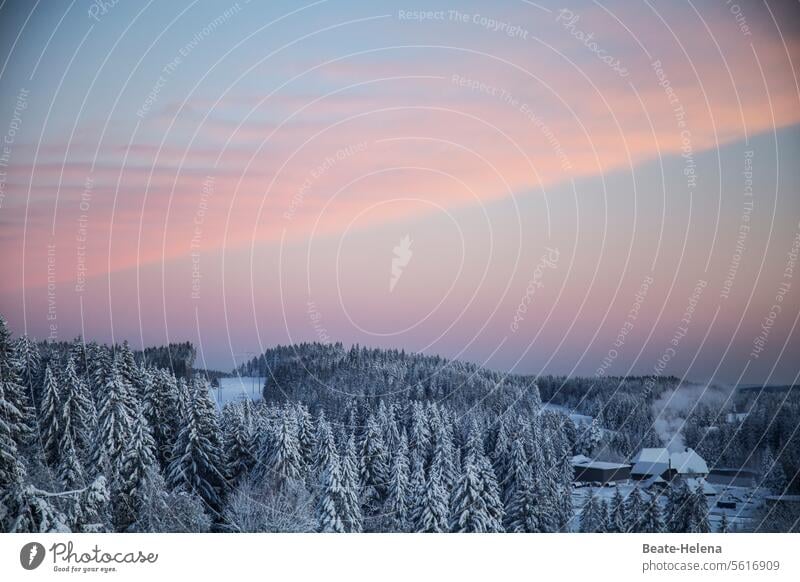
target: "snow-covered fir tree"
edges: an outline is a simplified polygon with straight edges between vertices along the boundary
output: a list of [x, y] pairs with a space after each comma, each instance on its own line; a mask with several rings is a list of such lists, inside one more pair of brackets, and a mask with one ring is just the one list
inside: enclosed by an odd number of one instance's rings
[[246, 477], [256, 464], [256, 460], [254, 452], [255, 448], [253, 433], [250, 422], [246, 419], [245, 414], [246, 407], [240, 402], [226, 405], [223, 414], [223, 429], [226, 457], [226, 474], [231, 486], [236, 486]]
[[58, 479], [63, 487], [68, 490], [74, 490], [84, 487], [84, 471], [73, 443], [73, 439], [71, 434], [68, 430], [64, 430], [61, 435], [59, 447]]
[[159, 470], [155, 454], [155, 443], [151, 433], [149, 424], [144, 416], [142, 404], [137, 404], [136, 410], [129, 440], [124, 449], [118, 489], [115, 493], [118, 497], [117, 510], [114, 520], [120, 529], [125, 529], [137, 519], [139, 509], [145, 501], [143, 496], [148, 490], [147, 479], [151, 477], [152, 473]]
[[603, 511], [603, 502], [591, 491], [589, 497], [581, 510], [579, 531], [582, 533], [600, 533], [606, 531], [606, 517]]
[[15, 415], [17, 419], [13, 424], [12, 437], [19, 448], [26, 448], [34, 442], [36, 425], [35, 410], [31, 403], [29, 396], [34, 385], [33, 381], [26, 383], [25, 378], [32, 374], [36, 374], [35, 370], [28, 371], [25, 365], [26, 360], [33, 357], [26, 355], [25, 349], [35, 350], [35, 346], [27, 347], [32, 345], [24, 335], [26, 341], [13, 342], [5, 319], [0, 315], [0, 384], [2, 384], [4, 397], [9, 404], [17, 411]]
[[344, 526], [347, 532], [356, 533], [362, 531], [362, 515], [360, 495], [358, 455], [355, 442], [355, 436], [352, 432], [347, 439], [340, 458], [341, 480], [343, 491], [342, 509], [341, 513]]
[[399, 438], [399, 445], [393, 457], [387, 502], [385, 506], [388, 525], [388, 531], [401, 532], [409, 531], [410, 526], [409, 517], [410, 478], [407, 437], [404, 431]]
[[100, 402], [98, 408], [98, 416], [92, 448], [88, 460], [89, 473], [92, 478], [104, 474], [110, 482], [116, 483], [122, 467], [124, 449], [130, 437], [133, 411], [128, 406], [127, 390], [121, 376], [113, 364], [111, 370], [107, 377], [105, 387], [100, 396]]
[[[423, 533], [443, 533], [449, 530], [448, 494], [443, 484], [441, 471], [432, 468], [428, 473], [424, 486], [415, 488], [415, 501], [412, 512], [413, 531]], [[420, 476], [425, 473], [420, 455], [415, 455], [414, 482], [419, 483]]]
[[346, 531], [345, 524], [342, 513], [344, 493], [341, 478], [340, 468], [338, 455], [334, 449], [327, 457], [324, 465], [321, 469], [321, 480], [316, 507], [317, 531], [323, 533], [342, 533]]
[[60, 458], [59, 444], [61, 436], [61, 410], [62, 404], [56, 379], [49, 364], [45, 372], [39, 426], [44, 457], [46, 462], [53, 467], [57, 465]]
[[730, 524], [726, 512], [723, 512], [719, 523], [717, 533], [730, 533]]
[[613, 533], [625, 533], [627, 530], [627, 525], [625, 501], [619, 488], [617, 487], [611, 501], [608, 518], [607, 531]]
[[389, 473], [388, 456], [383, 439], [382, 433], [375, 417], [371, 415], [367, 422], [366, 428], [360, 449], [359, 479], [363, 509], [366, 516], [373, 516], [380, 513], [387, 494]]
[[659, 496], [655, 493], [644, 504], [643, 516], [639, 524], [639, 532], [644, 533], [663, 533], [666, 527], [659, 502]]
[[73, 358], [70, 356], [67, 362], [62, 379], [63, 402], [60, 422], [61, 426], [61, 431], [69, 433], [73, 443], [82, 454], [89, 450], [97, 419], [97, 415], [95, 407], [84, 381], [78, 376]]
[[203, 401], [209, 397], [198, 393], [196, 385], [188, 392], [184, 405], [183, 425], [176, 440], [167, 474], [167, 483], [173, 489], [177, 488], [200, 498], [212, 514], [216, 514], [221, 508], [225, 482], [223, 457], [218, 447], [219, 436], [216, 432], [216, 422], [207, 416], [211, 413]]
[[281, 415], [273, 429], [267, 432], [264, 447], [262, 468], [266, 479], [274, 483], [276, 487], [285, 487], [288, 483], [300, 479], [304, 463], [298, 436], [297, 420], [292, 410], [285, 408], [281, 411]]
[[637, 533], [641, 531], [645, 510], [644, 501], [638, 487], [634, 487], [627, 497], [625, 504], [625, 531]]

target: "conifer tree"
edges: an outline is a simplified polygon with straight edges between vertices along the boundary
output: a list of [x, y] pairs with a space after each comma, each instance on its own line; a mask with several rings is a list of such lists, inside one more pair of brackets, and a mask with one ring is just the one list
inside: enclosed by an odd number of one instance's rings
[[641, 530], [644, 514], [644, 503], [638, 487], [634, 487], [626, 499], [625, 508], [626, 515], [625, 518], [625, 531], [637, 533]]
[[323, 533], [342, 533], [346, 531], [341, 512], [344, 493], [342, 487], [338, 455], [334, 449], [327, 457], [322, 468], [320, 487], [316, 507], [317, 531]]
[[[440, 471], [433, 468], [429, 472], [428, 477], [422, 490], [412, 518], [414, 523], [414, 531], [424, 533], [440, 533], [447, 532], [449, 527], [448, 518], [449, 516], [447, 494], [444, 488]], [[415, 464], [415, 481], [418, 481], [419, 477], [424, 471], [420, 457], [416, 455]]]
[[427, 465], [430, 448], [431, 436], [427, 418], [424, 407], [419, 401], [412, 403], [411, 420], [409, 436], [409, 448], [411, 453], [420, 454]]
[[96, 411], [85, 384], [77, 375], [74, 361], [71, 356], [67, 362], [63, 378], [63, 402], [61, 418], [61, 430], [69, 433], [73, 443], [82, 452], [88, 451], [96, 422]]
[[343, 503], [342, 518], [346, 531], [358, 533], [362, 528], [362, 517], [360, 497], [358, 462], [358, 455], [355, 443], [355, 437], [352, 432], [347, 439], [341, 459], [341, 476]]
[[557, 523], [558, 531], [568, 531], [570, 522], [574, 520], [574, 512], [572, 502], [572, 486], [574, 472], [568, 452], [565, 440], [561, 444], [561, 450], [559, 454], [559, 464], [556, 469], [556, 494], [555, 505], [557, 509]]
[[690, 494], [689, 501], [688, 522], [687, 533], [706, 533], [710, 532], [710, 524], [708, 518], [708, 507], [706, 498], [702, 486], [697, 486]]
[[386, 510], [390, 531], [399, 532], [409, 531], [409, 510], [408, 506], [410, 491], [408, 448], [407, 438], [404, 431], [400, 437], [399, 446], [394, 454]]
[[374, 416], [370, 415], [368, 419], [365, 432], [360, 451], [359, 480], [364, 510], [366, 515], [375, 515], [379, 513], [386, 498], [388, 483], [388, 456], [380, 429]]
[[505, 513], [505, 509], [502, 500], [499, 486], [494, 471], [488, 458], [484, 455], [477, 456], [477, 466], [482, 483], [484, 497], [489, 516], [488, 527], [488, 532], [500, 532], [504, 531], [503, 524]]
[[511, 442], [506, 421], [504, 416], [500, 416], [497, 422], [498, 425], [491, 454], [491, 458], [492, 464], [501, 486], [504, 501], [509, 495], [506, 489], [505, 478], [510, 468], [511, 460]]
[[136, 408], [136, 414], [133, 424], [130, 438], [125, 447], [122, 460], [122, 468], [119, 476], [120, 482], [118, 497], [116, 523], [125, 529], [137, 519], [139, 508], [144, 501], [143, 496], [146, 491], [146, 480], [157, 467], [157, 461], [155, 455], [155, 443], [150, 430], [149, 424], [144, 416], [143, 408], [140, 403]]
[[460, 478], [451, 496], [451, 516], [450, 523], [452, 531], [465, 532], [494, 532], [503, 530], [502, 523], [504, 511], [496, 479], [491, 464], [484, 454], [480, 430], [473, 423], [468, 441], [467, 450]]
[[579, 530], [582, 533], [601, 533], [606, 531], [606, 524], [602, 509], [602, 502], [592, 491], [583, 507], [581, 514]]
[[108, 510], [111, 502], [111, 498], [107, 482], [104, 476], [98, 476], [88, 487], [79, 494], [78, 503], [78, 509], [76, 518], [75, 531], [85, 533], [101, 533], [111, 531], [110, 519]]
[[639, 529], [641, 533], [664, 533], [666, 529], [663, 516], [659, 504], [659, 496], [654, 494], [645, 504], [644, 508], [644, 512]]
[[[7, 326], [6, 320], [0, 315], [0, 381], [6, 401], [17, 411], [15, 415], [16, 420], [9, 426], [10, 434], [18, 448], [25, 448], [35, 440], [36, 423], [35, 410], [31, 403], [29, 396], [34, 385], [34, 380], [26, 384], [25, 379], [36, 372], [27, 370], [25, 364], [26, 360], [33, 358], [33, 353], [38, 359], [38, 352], [34, 345], [30, 344], [25, 335], [16, 344], [11, 340], [11, 334]], [[31, 349], [31, 355], [26, 355], [26, 349]], [[31, 346], [24, 349], [20, 346]]]
[[781, 461], [776, 459], [771, 448], [768, 445], [762, 457], [761, 465], [762, 479], [762, 484], [774, 494], [778, 495], [783, 494], [787, 484], [787, 479]]
[[75, 490], [84, 487], [84, 473], [76, 452], [70, 432], [66, 430], [61, 433], [61, 439], [59, 447], [60, 453], [60, 457], [58, 469], [58, 477], [62, 485], [65, 490]]
[[452, 513], [450, 523], [451, 531], [461, 533], [468, 532], [487, 533], [492, 525], [492, 519], [489, 513], [484, 495], [483, 483], [473, 456], [469, 456], [465, 462], [461, 476], [453, 492], [451, 500]]
[[87, 344], [87, 356], [89, 363], [90, 391], [99, 411], [102, 404], [104, 393], [115, 372], [115, 368], [113, 358], [110, 350], [105, 346], [101, 346], [95, 343]]
[[122, 467], [123, 453], [131, 434], [132, 413], [127, 404], [126, 391], [123, 381], [114, 366], [108, 376], [105, 388], [101, 395], [98, 418], [93, 445], [89, 459], [90, 476], [95, 477], [108, 471], [107, 478], [112, 483], [116, 483]]
[[39, 424], [45, 461], [52, 466], [57, 466], [59, 459], [59, 444], [61, 433], [60, 425], [61, 415], [61, 401], [55, 377], [49, 364], [45, 370], [42, 404]]
[[455, 459], [455, 448], [453, 442], [451, 426], [445, 420], [437, 416], [437, 420], [435, 425], [431, 430], [433, 450], [431, 460], [431, 465], [436, 466], [442, 477], [442, 484], [446, 491], [451, 491], [456, 481], [457, 475]]
[[627, 528], [626, 524], [625, 505], [624, 499], [618, 487], [617, 487], [611, 502], [608, 519], [607, 531], [613, 533], [624, 533]]
[[297, 437], [304, 469], [312, 465], [315, 447], [315, 433], [311, 415], [305, 405], [297, 404], [295, 407], [297, 430]]
[[245, 419], [243, 406], [228, 404], [225, 409], [224, 414], [225, 421], [224, 433], [225, 450], [227, 454], [226, 475], [234, 487], [244, 479], [256, 464], [254, 449], [253, 436]]
[[224, 465], [218, 445], [218, 436], [215, 431], [216, 421], [208, 417], [209, 409], [203, 402], [203, 395], [196, 390], [184, 400], [185, 417], [183, 425], [176, 440], [167, 474], [167, 484], [173, 488], [180, 488], [189, 493], [197, 495], [212, 513], [217, 513], [221, 507], [224, 484]]
[[144, 414], [151, 427], [156, 449], [157, 458], [161, 467], [166, 468], [170, 460], [175, 439], [180, 430], [181, 413], [180, 398], [177, 380], [173, 374], [166, 370], [155, 370], [145, 381], [143, 401], [144, 407]]
[[23, 524], [25, 518], [24, 513], [27, 503], [25, 495], [26, 483], [26, 470], [20, 459], [17, 444], [13, 437], [22, 421], [22, 414], [5, 395], [5, 391], [8, 384], [0, 381], [0, 530], [7, 532], [18, 531], [28, 531]]
[[280, 488], [285, 486], [290, 482], [298, 480], [301, 475], [303, 460], [299, 444], [296, 418], [291, 411], [284, 409], [276, 427], [268, 433], [264, 462], [264, 470], [268, 479]]
[[38, 397], [42, 378], [41, 357], [37, 344], [26, 335], [21, 335], [11, 347], [10, 336], [5, 319], [0, 316], [0, 330], [6, 329], [0, 333], [0, 351], [12, 348], [15, 355], [14, 362], [19, 383], [24, 387], [24, 391], [29, 400], [31, 406], [35, 407], [34, 398]]
[[329, 465], [331, 457], [337, 454], [335, 442], [330, 424], [325, 417], [324, 413], [320, 413], [317, 422], [315, 437], [316, 444], [314, 458], [314, 476], [316, 481], [321, 481], [323, 473]]

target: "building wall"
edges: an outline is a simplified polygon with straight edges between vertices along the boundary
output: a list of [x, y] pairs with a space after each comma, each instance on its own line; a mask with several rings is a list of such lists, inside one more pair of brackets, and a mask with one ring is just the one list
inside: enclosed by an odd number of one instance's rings
[[621, 481], [630, 479], [630, 467], [610, 468], [584, 467], [576, 466], [574, 476], [575, 481], [584, 482], [595, 482], [606, 483], [612, 481]]

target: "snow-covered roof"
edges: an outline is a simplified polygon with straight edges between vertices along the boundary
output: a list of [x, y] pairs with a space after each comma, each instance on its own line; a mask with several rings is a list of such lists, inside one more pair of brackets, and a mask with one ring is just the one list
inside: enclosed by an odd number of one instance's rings
[[630, 464], [621, 463], [600, 461], [594, 460], [584, 455], [580, 454], [572, 457], [571, 464], [576, 467], [583, 468], [608, 469], [622, 469], [629, 468]]
[[672, 453], [670, 457], [672, 467], [680, 474], [708, 474], [709, 470], [705, 460], [691, 448], [687, 448], [681, 452]]
[[592, 462], [592, 459], [582, 454], [579, 454], [572, 457], [571, 462], [572, 465], [586, 465]]
[[587, 467], [599, 469], [622, 469], [630, 467], [630, 465], [621, 463], [608, 462], [600, 461], [590, 461], [590, 462], [581, 464], [578, 466], [583, 467]]
[[633, 463], [632, 474], [645, 475], [660, 475], [669, 468], [669, 451], [665, 448], [642, 448], [632, 461]]
[[652, 463], [669, 463], [669, 451], [665, 448], [642, 448], [639, 452], [633, 459], [633, 463], [636, 464], [641, 462]]
[[659, 475], [671, 467], [679, 474], [708, 474], [709, 470], [705, 460], [692, 449], [687, 447], [684, 451], [670, 453], [666, 448], [643, 448], [633, 459], [632, 473], [644, 475]]

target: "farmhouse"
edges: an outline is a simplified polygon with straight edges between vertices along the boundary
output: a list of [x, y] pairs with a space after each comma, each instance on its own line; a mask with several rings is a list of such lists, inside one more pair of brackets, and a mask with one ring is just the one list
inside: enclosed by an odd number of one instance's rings
[[686, 447], [685, 450], [680, 452], [675, 452], [670, 454], [670, 465], [668, 477], [680, 476], [689, 477], [705, 477], [709, 474], [709, 469], [704, 459], [692, 449]]
[[710, 471], [704, 459], [691, 448], [686, 448], [682, 451], [670, 453], [666, 448], [643, 448], [632, 460], [631, 478], [635, 480], [647, 480], [657, 476], [669, 481], [678, 476], [685, 477], [706, 477]]

